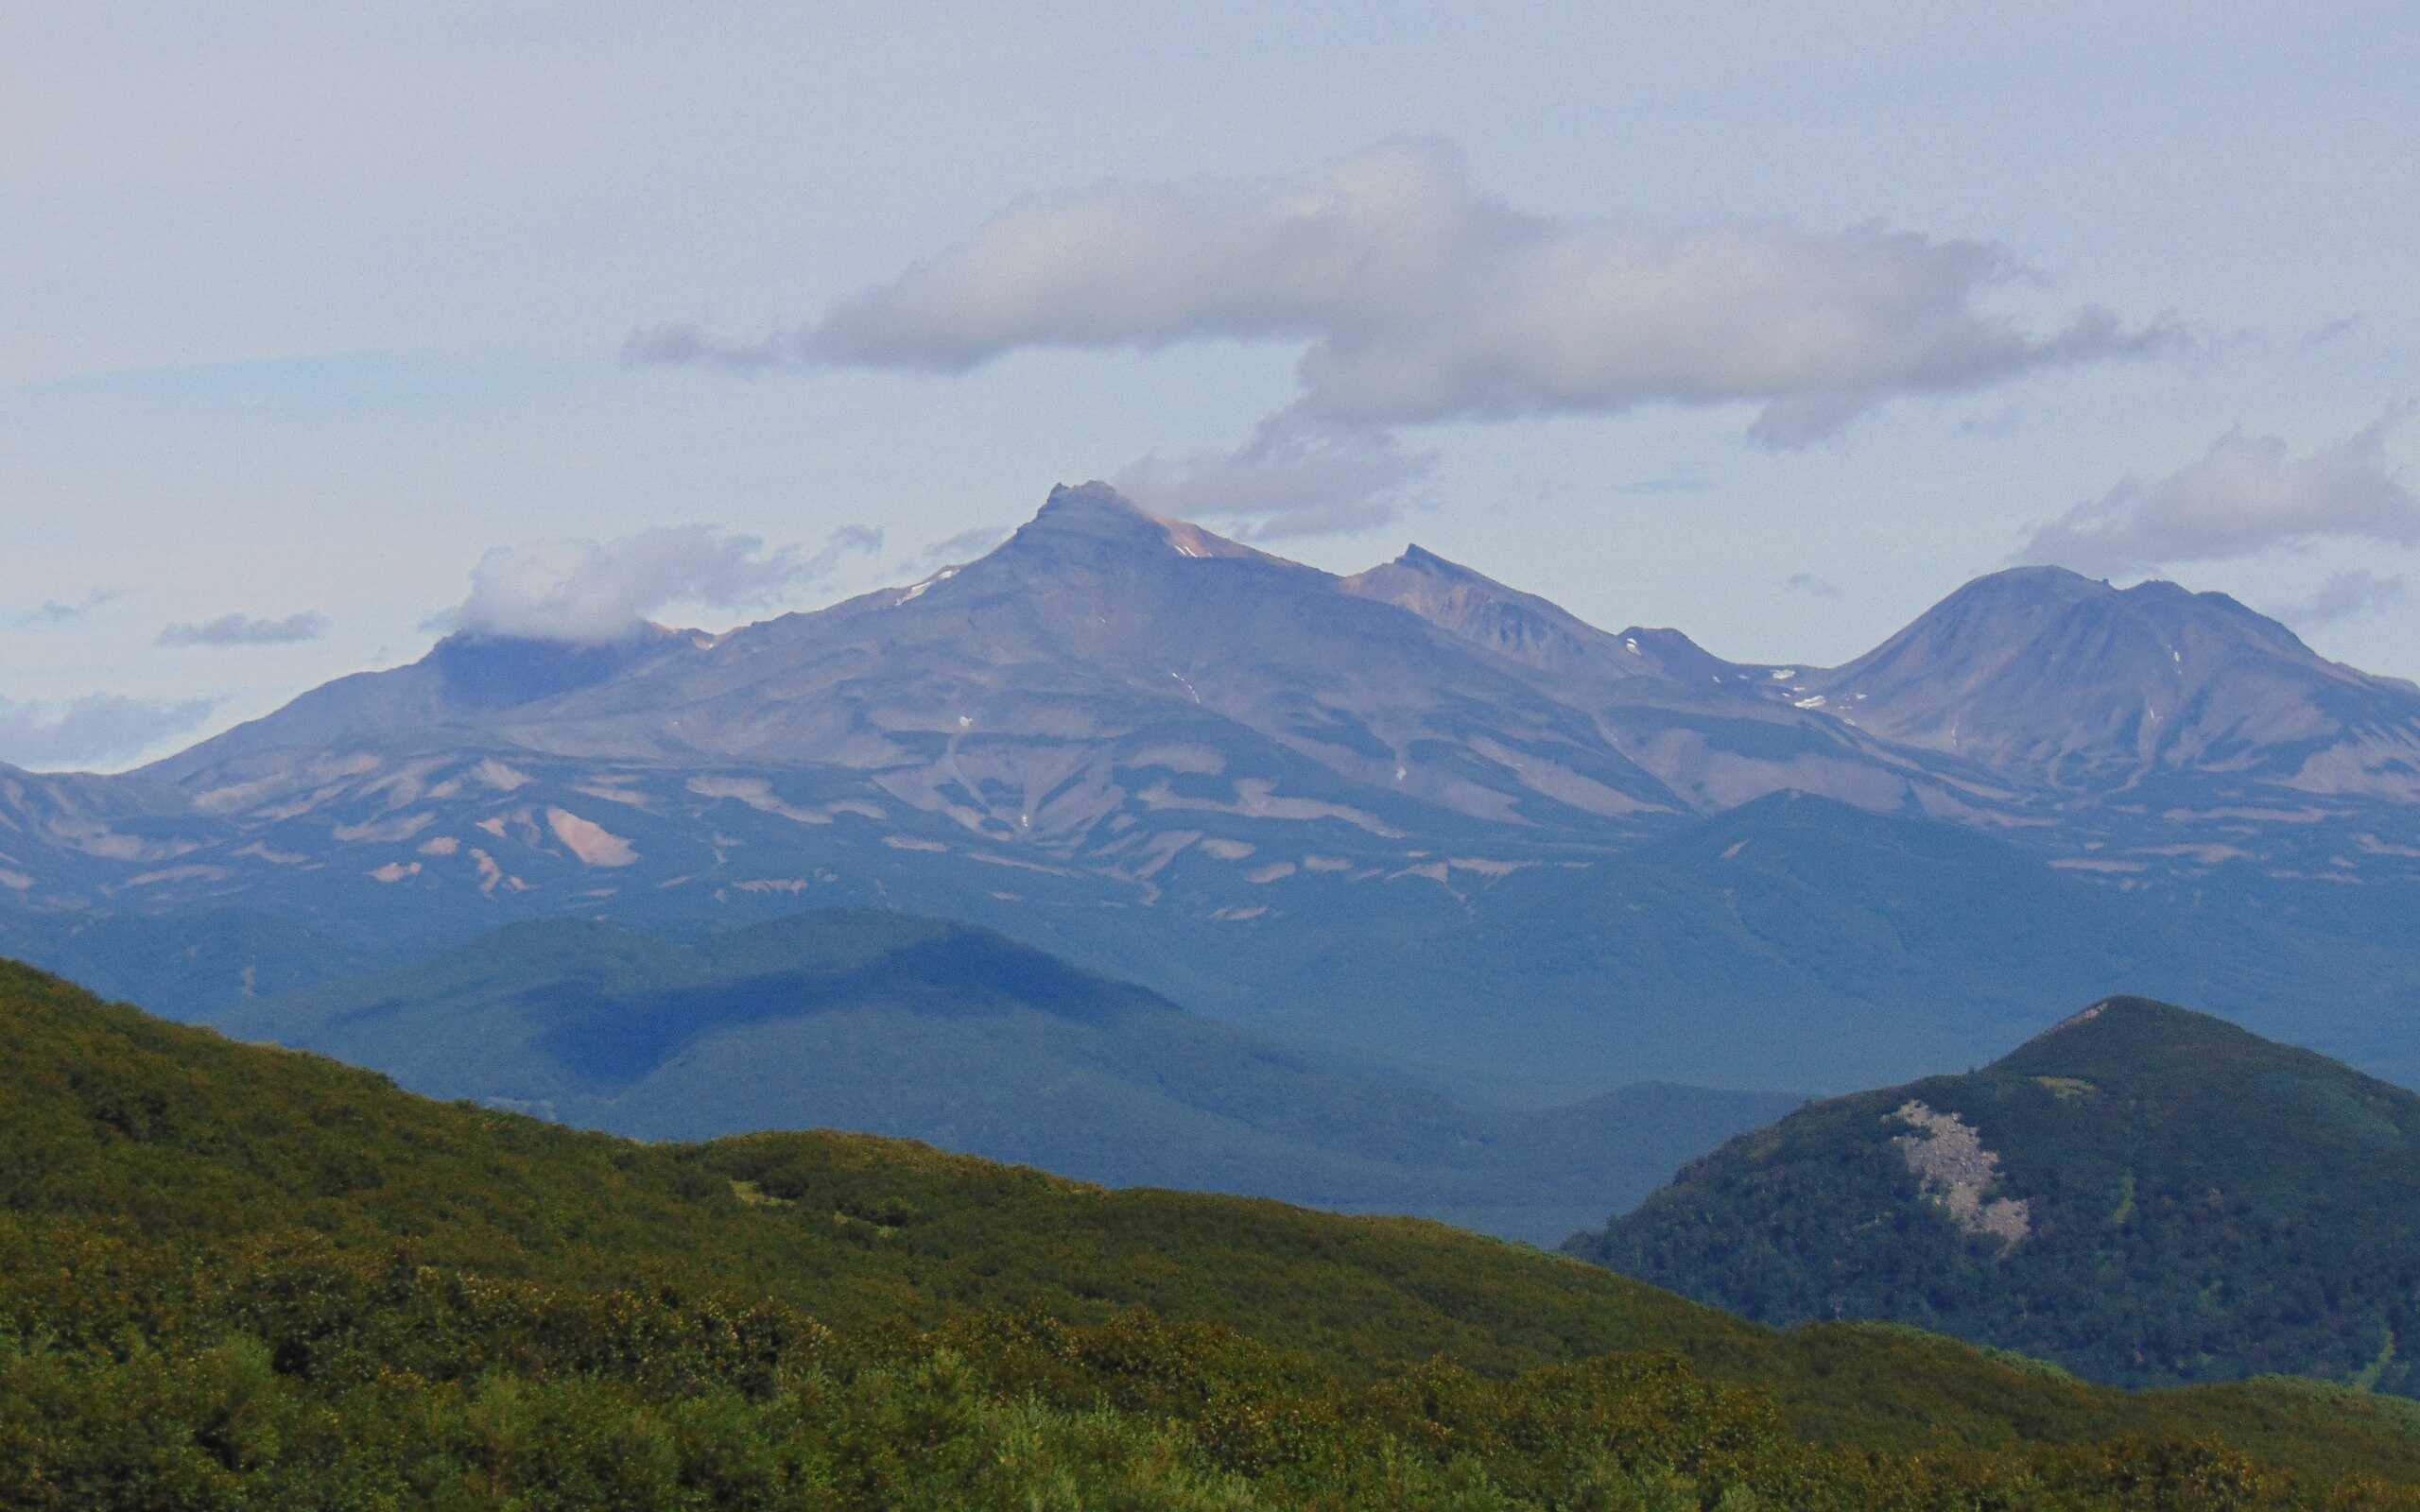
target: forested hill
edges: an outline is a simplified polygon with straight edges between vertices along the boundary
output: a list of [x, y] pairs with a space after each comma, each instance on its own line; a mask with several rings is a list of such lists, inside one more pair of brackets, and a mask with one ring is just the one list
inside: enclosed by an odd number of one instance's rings
[[2273, 1043], [2209, 1017], [2139, 998], [2100, 1003], [1980, 1072], [1822, 1102], [1723, 1146], [1602, 1233], [1574, 1238], [1570, 1251], [1771, 1324], [1838, 1318], [1890, 1318], [2053, 1360], [2092, 1379], [2135, 1385], [2234, 1379], [2272, 1370], [2314, 1375], [2408, 1395], [2420, 1394], [2420, 1373], [2406, 1351], [2420, 1324], [2420, 1098], [2311, 1053]]
[[2420, 1430], [2406, 1403], [2293, 1382], [2132, 1396], [1899, 1329], [1824, 1327], [1780, 1335], [1574, 1262], [1417, 1222], [1337, 1218], [1264, 1202], [1096, 1188], [873, 1138], [788, 1133], [661, 1148], [404, 1094], [374, 1074], [163, 1023], [24, 968], [0, 971], [0, 1505], [71, 1508], [428, 1506], [1256, 1507], [1813, 1506], [2420, 1505]]

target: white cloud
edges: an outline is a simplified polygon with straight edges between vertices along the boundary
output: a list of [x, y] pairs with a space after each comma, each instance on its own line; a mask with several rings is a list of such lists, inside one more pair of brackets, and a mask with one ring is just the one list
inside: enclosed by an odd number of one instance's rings
[[2272, 616], [2294, 627], [2315, 627], [2360, 618], [2401, 605], [2408, 600], [2408, 583], [2402, 575], [2379, 575], [2358, 569], [2333, 575], [2307, 598], [2271, 610]]
[[1784, 582], [1784, 592], [1798, 593], [1824, 599], [1840, 599], [1842, 595], [1841, 590], [1829, 580], [1810, 573], [1801, 572], [1790, 575]]
[[845, 556], [879, 550], [883, 532], [864, 525], [842, 525], [813, 554], [793, 545], [769, 551], [760, 538], [698, 526], [664, 527], [609, 541], [571, 540], [493, 548], [473, 568], [470, 598], [436, 623], [473, 633], [579, 643], [602, 643], [629, 634], [652, 613], [673, 603], [741, 608], [764, 603], [793, 585], [827, 578]]
[[1318, 425], [1288, 413], [1264, 421], [1240, 448], [1167, 457], [1154, 453], [1131, 464], [1111, 481], [1117, 490], [1156, 513], [1178, 518], [1233, 523], [1240, 537], [1263, 541], [1351, 531], [1383, 524], [1397, 516], [1407, 496], [1433, 471], [1434, 454], [1406, 449], [1385, 432]]
[[103, 766], [137, 756], [167, 738], [195, 730], [208, 717], [215, 705], [212, 699], [149, 700], [95, 693], [60, 705], [0, 698], [0, 760], [23, 767], [52, 769]]
[[197, 624], [174, 624], [160, 631], [156, 643], [164, 647], [230, 646], [293, 644], [321, 639], [329, 628], [328, 617], [316, 611], [304, 611], [275, 619], [233, 613]]
[[959, 371], [1024, 347], [1150, 349], [1205, 338], [1304, 342], [1296, 412], [1323, 424], [1367, 426], [1624, 409], [1650, 403], [1758, 404], [1751, 434], [1771, 446], [1803, 446], [1893, 396], [1974, 390], [2048, 368], [2171, 352], [2188, 343], [2172, 319], [2131, 328], [2101, 308], [2081, 307], [2054, 331], [2031, 332], [1981, 307], [1992, 290], [2031, 277], [2000, 248], [1867, 225], [1824, 233], [1779, 221], [1725, 221], [1678, 229], [1527, 215], [1472, 186], [1457, 149], [1438, 140], [1393, 140], [1285, 180], [1117, 183], [1012, 203], [959, 243], [795, 330], [738, 343], [679, 325], [634, 332], [625, 351], [633, 361], [709, 364], [746, 373], [785, 367], [859, 366]]
[[2298, 458], [2281, 438], [2246, 436], [2238, 427], [2219, 438], [2201, 457], [2165, 477], [2147, 482], [2130, 476], [2101, 496], [2034, 526], [2017, 559], [2066, 566], [2088, 576], [2114, 576], [2171, 563], [2248, 556], [2273, 547], [2303, 545], [2324, 538], [2351, 539], [2405, 546], [2420, 544], [2420, 502], [2385, 447], [2392, 434], [2415, 413], [2415, 405], [2399, 404], [2359, 432]]

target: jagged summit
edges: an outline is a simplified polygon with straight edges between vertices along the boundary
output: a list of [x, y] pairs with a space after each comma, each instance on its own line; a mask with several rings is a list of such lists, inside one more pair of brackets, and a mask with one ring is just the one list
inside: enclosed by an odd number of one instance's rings
[[1388, 566], [1424, 573], [1435, 576], [1495, 582], [1472, 569], [1444, 558], [1415, 543], [1407, 543], [1404, 551]]
[[1104, 482], [1097, 481], [1054, 487], [1040, 509], [1001, 549], [1077, 541], [1157, 541], [1165, 539], [1166, 526]]
[[1140, 558], [1145, 560], [1225, 558], [1254, 561], [1298, 574], [1315, 574], [1315, 570], [1258, 551], [1187, 522], [1155, 516], [1108, 484], [1096, 480], [1078, 485], [1056, 485], [1038, 512], [993, 555], [1014, 560], [1042, 560], [1105, 567]]
[[1036, 516], [1037, 521], [1049, 520], [1062, 523], [1091, 518], [1151, 520], [1150, 516], [1108, 483], [1097, 479], [1075, 485], [1063, 484], [1054, 485]]

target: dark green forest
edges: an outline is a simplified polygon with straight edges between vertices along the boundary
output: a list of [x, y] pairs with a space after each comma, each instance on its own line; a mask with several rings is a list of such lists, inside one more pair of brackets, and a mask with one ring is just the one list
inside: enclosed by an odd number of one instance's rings
[[1261, 1202], [1148, 1191], [1114, 1192], [874, 1138], [798, 1133], [657, 1147], [402, 1093], [378, 1075], [162, 1022], [26, 969], [0, 964], [0, 1013], [12, 1053], [0, 1073], [0, 1505], [63, 1508], [577, 1507], [2420, 1507], [2420, 1411], [2397, 1399], [2291, 1380], [2128, 1395], [2031, 1362], [1889, 1326], [1757, 1327], [1577, 1262], [1416, 1221], [1340, 1218]]
[[[2415, 1396], [2420, 1377], [2403, 1348], [2420, 1337], [2420, 1097], [2201, 1014], [2139, 999], [2118, 999], [2030, 1042], [1982, 1072], [1823, 1102], [1722, 1147], [1602, 1233], [1575, 1239], [1571, 1251], [1761, 1321], [1785, 1325], [1814, 1319], [1889, 1318], [2048, 1359], [2098, 1382], [2150, 1386], [2287, 1371]], [[1896, 1111], [1912, 1101], [1965, 1121], [1998, 1163], [1987, 1199], [2024, 1203], [2029, 1232], [2014, 1242], [1964, 1229], [1923, 1186], [1904, 1154], [1910, 1128]]]

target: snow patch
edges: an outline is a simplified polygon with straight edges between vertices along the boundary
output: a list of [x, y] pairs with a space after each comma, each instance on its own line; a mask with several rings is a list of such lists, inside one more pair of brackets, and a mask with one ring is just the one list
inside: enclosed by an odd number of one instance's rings
[[614, 834], [594, 822], [559, 808], [550, 807], [545, 811], [548, 826], [559, 840], [585, 866], [615, 868], [631, 865], [638, 859], [638, 854], [627, 839]]
[[954, 567], [943, 569], [931, 576], [906, 589], [888, 606], [894, 609], [909, 603], [922, 596], [933, 587], [957, 576], [959, 569]]
[[521, 878], [504, 873], [499, 866], [486, 850], [475, 847], [470, 852], [478, 869], [480, 890], [485, 894], [493, 894], [500, 885], [514, 892], [527, 891], [528, 886]]
[[334, 827], [333, 837], [337, 841], [354, 843], [397, 843], [407, 840], [437, 820], [434, 813], [423, 813], [385, 821]]
[[492, 758], [482, 760], [468, 774], [475, 780], [495, 790], [510, 793], [532, 782], [531, 777]]

